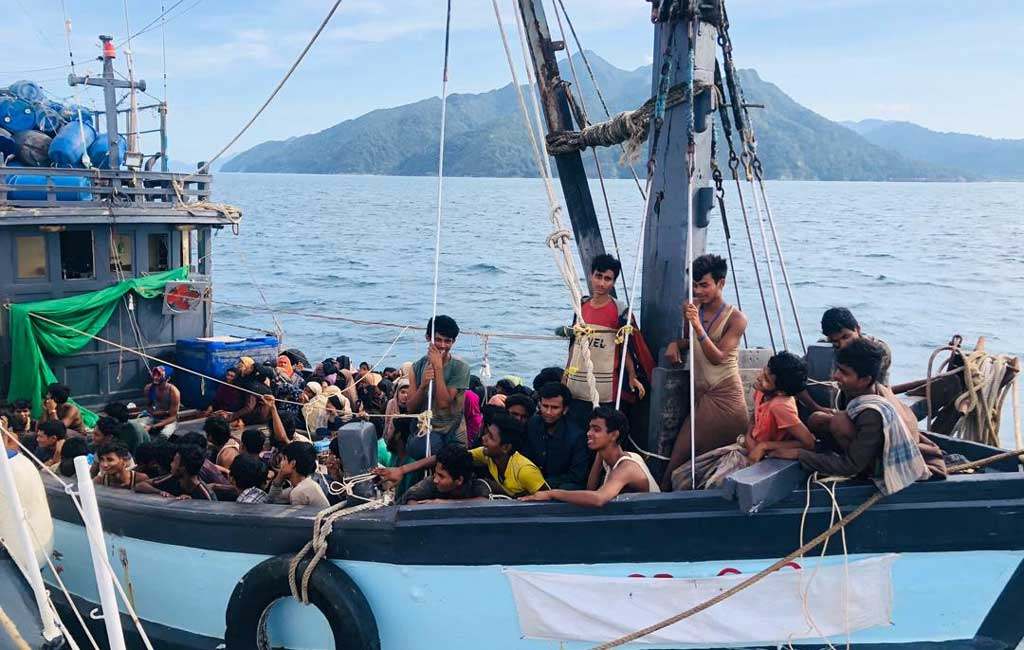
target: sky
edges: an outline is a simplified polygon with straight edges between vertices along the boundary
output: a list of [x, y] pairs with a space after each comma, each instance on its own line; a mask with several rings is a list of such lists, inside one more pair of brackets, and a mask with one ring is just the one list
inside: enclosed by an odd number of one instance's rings
[[[1024, 122], [1019, 117], [1024, 85], [1016, 82], [1024, 60], [1024, 2], [1008, 0], [727, 0], [737, 66], [753, 68], [803, 105], [833, 120], [886, 119], [912, 121], [935, 130], [967, 132], [998, 138], [1024, 138]], [[100, 72], [98, 34], [109, 34], [134, 53], [136, 76], [146, 80], [149, 94], [163, 99], [163, 55], [165, 43], [171, 159], [191, 162], [207, 159], [229, 141], [268, 96], [327, 13], [334, 0], [183, 0], [161, 23], [126, 44], [120, 41], [148, 24], [178, 0], [8, 0], [0, 35], [8, 53], [0, 64], [0, 86], [24, 78], [36, 80], [55, 98], [75, 97], [66, 80], [68, 59], [62, 5], [71, 21], [71, 46], [78, 74]], [[331, 23], [270, 107], [227, 155], [266, 141], [314, 132], [369, 111], [440, 95], [445, 0], [343, 0]], [[621, 69], [633, 69], [651, 62], [649, 4], [643, 0], [563, 0], [584, 45]], [[453, 0], [449, 92], [479, 92], [506, 85], [510, 77], [489, 0]], [[508, 29], [512, 22], [513, 0], [499, 0]], [[87, 104], [100, 96], [77, 89], [78, 99]], [[545, 0], [552, 32], [557, 30], [551, 0]], [[142, 150], [155, 150], [156, 140], [149, 140]], [[116, 65], [126, 73], [123, 52]]]

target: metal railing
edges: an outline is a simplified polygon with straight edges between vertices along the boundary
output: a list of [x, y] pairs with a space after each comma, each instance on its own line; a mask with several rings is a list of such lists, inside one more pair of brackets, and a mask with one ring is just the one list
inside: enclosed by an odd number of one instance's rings
[[[210, 200], [212, 176], [208, 174], [192, 174], [148, 171], [33, 167], [6, 167], [0, 164], [0, 209], [11, 207], [119, 207], [174, 208], [180, 205]], [[63, 185], [56, 182], [57, 178], [82, 178], [76, 185]], [[14, 177], [35, 181], [11, 183]]]

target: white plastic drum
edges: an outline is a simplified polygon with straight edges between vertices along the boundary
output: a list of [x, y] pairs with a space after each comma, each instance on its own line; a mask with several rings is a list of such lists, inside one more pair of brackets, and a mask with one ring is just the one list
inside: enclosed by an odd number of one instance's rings
[[[30, 537], [35, 557], [31, 559], [41, 568], [46, 562], [46, 556], [52, 552], [54, 530], [43, 481], [35, 465], [20, 453], [9, 460], [16, 487], [30, 530]], [[27, 566], [27, 559], [17, 544], [16, 520], [8, 504], [7, 496], [4, 492], [4, 486], [0, 482], [0, 540], [20, 566]]]

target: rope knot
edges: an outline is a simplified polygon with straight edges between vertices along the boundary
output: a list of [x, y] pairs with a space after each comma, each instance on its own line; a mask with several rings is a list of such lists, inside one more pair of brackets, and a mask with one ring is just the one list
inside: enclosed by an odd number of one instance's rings
[[632, 325], [627, 324], [619, 329], [616, 334], [615, 339], [615, 343], [619, 345], [623, 344], [626, 338], [627, 337], [632, 335], [635, 331]]
[[576, 366], [568, 366], [566, 369], [564, 374], [569, 377], [574, 376], [579, 373], [580, 369]]
[[561, 250], [572, 240], [572, 233], [568, 230], [563, 228], [553, 231], [547, 238], [546, 242], [549, 247]]
[[420, 437], [426, 436], [431, 431], [431, 422], [433, 414], [431, 410], [426, 410], [417, 415], [417, 436]]
[[591, 339], [595, 336], [596, 332], [593, 326], [582, 322], [578, 322], [573, 325], [572, 330], [574, 336], [588, 338], [586, 339]]

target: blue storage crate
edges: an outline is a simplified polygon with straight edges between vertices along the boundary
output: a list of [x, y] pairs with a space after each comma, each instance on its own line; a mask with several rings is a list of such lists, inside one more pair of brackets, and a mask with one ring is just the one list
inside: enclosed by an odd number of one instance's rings
[[[276, 337], [239, 338], [227, 336], [181, 339], [176, 342], [176, 358], [177, 364], [208, 376], [222, 379], [228, 368], [235, 367], [242, 356], [252, 357], [258, 364], [265, 361], [275, 362], [277, 357], [279, 341]], [[175, 373], [174, 384], [180, 389], [182, 405], [189, 408], [202, 409], [209, 405], [217, 391], [219, 384], [190, 373], [180, 371]]]

